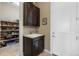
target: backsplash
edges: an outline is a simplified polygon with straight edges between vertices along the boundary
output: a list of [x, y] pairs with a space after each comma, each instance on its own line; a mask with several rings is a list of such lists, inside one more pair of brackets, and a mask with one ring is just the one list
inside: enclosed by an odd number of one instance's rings
[[23, 31], [24, 29], [23, 33], [24, 31], [24, 34], [30, 34], [35, 33], [39, 33], [39, 28], [31, 27], [24, 27]]

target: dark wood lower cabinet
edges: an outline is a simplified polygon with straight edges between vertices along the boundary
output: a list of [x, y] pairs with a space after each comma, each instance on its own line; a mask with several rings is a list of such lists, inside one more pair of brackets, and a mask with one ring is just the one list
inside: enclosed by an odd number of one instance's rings
[[24, 38], [23, 41], [23, 55], [26, 56], [36, 56], [40, 54], [44, 49], [44, 36], [39, 36], [41, 37], [34, 38], [22, 37]]

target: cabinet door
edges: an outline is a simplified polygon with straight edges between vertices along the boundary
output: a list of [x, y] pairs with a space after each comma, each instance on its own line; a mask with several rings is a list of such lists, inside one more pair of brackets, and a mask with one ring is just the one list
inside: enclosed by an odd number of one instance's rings
[[44, 36], [41, 36], [39, 42], [39, 53], [41, 53], [44, 49]]
[[32, 41], [32, 55], [35, 56], [39, 54], [39, 39], [41, 38], [34, 38]]
[[44, 49], [44, 36], [42, 36], [40, 37], [34, 38], [33, 40], [33, 44], [32, 51], [33, 55], [39, 55]]
[[[57, 3], [53, 2], [55, 3], [51, 3], [51, 52], [57, 55], [73, 55], [71, 54], [75, 52], [72, 52], [76, 50], [75, 47], [76, 49], [76, 45], [75, 42], [76, 44], [75, 40], [74, 27], [74, 23], [73, 22], [75, 21], [76, 17], [76, 3], [72, 3], [66, 2], [68, 3], [60, 2], [62, 3]], [[72, 44], [73, 42], [73, 46]]]
[[36, 26], [37, 21], [36, 16], [36, 8], [37, 7], [33, 6], [33, 26]]
[[30, 1], [30, 4], [29, 2], [25, 2], [24, 5], [24, 25], [27, 26], [25, 25], [30, 26], [34, 25], [31, 23], [33, 23], [32, 18], [33, 20], [33, 5]]
[[26, 56], [31, 56], [32, 55], [31, 50], [31, 46], [32, 48], [31, 44], [32, 45], [31, 39], [24, 37], [23, 38], [23, 55]]
[[40, 10], [37, 6], [36, 8], [36, 19], [37, 21], [36, 25], [39, 26], [40, 26]]
[[40, 12], [38, 7], [34, 6], [33, 7], [33, 26], [39, 26], [40, 24], [40, 13], [39, 15]]
[[27, 3], [24, 3], [23, 6], [23, 24], [25, 27], [28, 22], [26, 21], [27, 17]]

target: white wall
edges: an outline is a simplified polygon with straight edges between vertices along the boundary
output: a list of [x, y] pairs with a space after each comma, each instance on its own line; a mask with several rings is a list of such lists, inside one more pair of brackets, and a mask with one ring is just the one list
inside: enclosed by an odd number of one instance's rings
[[[2, 14], [1, 19], [4, 20], [10, 20], [8, 21], [12, 20], [10, 21], [19, 19], [19, 6], [16, 6], [11, 3], [5, 2], [1, 2], [0, 5], [1, 5], [0, 12], [2, 12], [1, 16]], [[2, 9], [2, 10], [1, 11], [1, 9]]]
[[1, 21], [2, 11], [1, 13], [2, 10], [1, 5], [2, 7], [1, 1], [0, 4], [0, 19]]
[[[50, 51], [50, 2], [41, 2], [39, 3], [40, 13], [40, 22], [39, 33], [41, 33], [45, 35], [45, 43], [44, 46], [45, 44], [45, 49], [49, 51]], [[47, 25], [42, 25], [42, 19], [46, 17], [47, 19]]]

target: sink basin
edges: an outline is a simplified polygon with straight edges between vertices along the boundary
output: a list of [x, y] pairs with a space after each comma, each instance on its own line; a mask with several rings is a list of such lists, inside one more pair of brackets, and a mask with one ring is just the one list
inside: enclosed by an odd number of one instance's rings
[[41, 36], [43, 36], [43, 34], [27, 34], [29, 35], [24, 35], [25, 37], [34, 38]]

